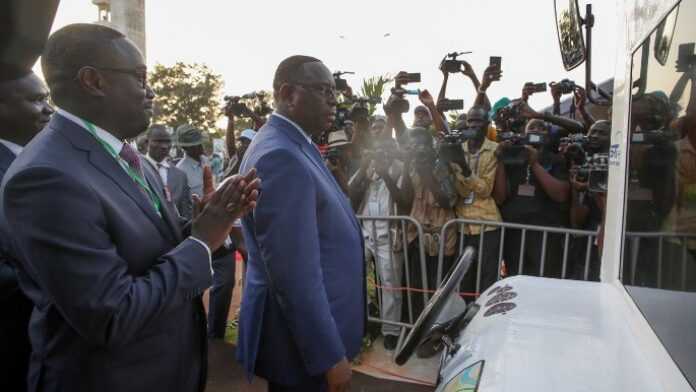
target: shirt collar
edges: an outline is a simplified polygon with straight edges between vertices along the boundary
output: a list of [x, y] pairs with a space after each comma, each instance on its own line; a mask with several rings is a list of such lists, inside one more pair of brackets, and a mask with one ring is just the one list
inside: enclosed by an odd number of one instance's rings
[[17, 156], [22, 152], [23, 148], [23, 147], [15, 143], [6, 140], [0, 139], [0, 143], [1, 143], [6, 147], [16, 156]]
[[146, 159], [148, 159], [155, 167], [162, 166], [166, 168], [169, 168], [170, 166], [168, 162], [164, 159], [160, 162], [155, 161], [149, 154], [147, 154], [145, 155]]
[[[123, 146], [124, 142], [120, 140], [110, 133], [94, 124], [93, 123], [97, 137], [107, 144], [115, 151], [119, 153]], [[60, 108], [57, 108], [57, 113], [69, 120], [73, 122], [84, 129], [89, 131], [86, 125], [84, 120], [79, 117]]]
[[280, 118], [286, 121], [295, 127], [298, 132], [307, 140], [309, 144], [313, 144], [312, 138], [297, 124], [291, 120], [284, 116], [280, 114], [276, 111], [272, 115]]

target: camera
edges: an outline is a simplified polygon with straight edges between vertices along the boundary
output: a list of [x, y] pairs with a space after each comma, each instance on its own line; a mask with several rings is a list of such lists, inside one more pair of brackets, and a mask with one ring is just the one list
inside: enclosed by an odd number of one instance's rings
[[226, 110], [229, 110], [234, 116], [241, 116], [252, 112], [260, 116], [265, 116], [273, 112], [273, 110], [268, 102], [270, 97], [268, 93], [262, 91], [249, 93], [241, 96], [225, 96], [224, 98]]
[[635, 132], [631, 136], [631, 143], [634, 144], [659, 145], [663, 145], [678, 140], [678, 136], [675, 132], [662, 130], [661, 129], [655, 130], [649, 130], [643, 131], [638, 127]]
[[608, 186], [608, 177], [609, 159], [608, 154], [594, 154], [592, 157], [588, 158], [586, 162], [577, 169], [576, 176], [577, 181], [588, 183], [588, 190], [593, 193], [603, 193], [607, 192]]
[[577, 144], [583, 146], [584, 146], [589, 142], [589, 138], [587, 135], [579, 133], [575, 133], [577, 134], [570, 134], [565, 137], [562, 137], [560, 140], [561, 144], [568, 144], [566, 145]]
[[381, 103], [381, 98], [357, 97], [352, 97], [350, 101], [353, 104], [350, 113], [349, 117], [351, 121], [357, 122], [366, 120], [369, 116], [370, 109], [370, 105], [376, 105]]
[[679, 45], [677, 64], [677, 72], [686, 72], [691, 69], [696, 61], [696, 55], [694, 54], [696, 47], [696, 43], [687, 43]]
[[558, 83], [560, 90], [563, 95], [571, 94], [575, 91], [577, 87], [574, 81], [567, 79], [563, 79]]
[[386, 113], [397, 113], [401, 114], [408, 113], [410, 109], [409, 101], [404, 98], [404, 95], [411, 94], [415, 91], [406, 90], [401, 88], [392, 88], [391, 91], [392, 96], [385, 106], [384, 108]]
[[522, 101], [514, 101], [499, 110], [496, 114], [495, 118], [495, 122], [500, 125], [506, 123], [509, 129], [518, 134], [522, 133], [526, 124], [526, 119], [521, 116], [520, 109]]
[[441, 67], [442, 70], [448, 73], [459, 73], [461, 69], [463, 62], [457, 59], [457, 57], [464, 54], [468, 54], [473, 52], [454, 52], [446, 55], [442, 62]]
[[455, 100], [444, 98], [437, 103], [437, 109], [443, 112], [459, 110], [463, 110], [464, 106], [464, 100], [460, 99]]
[[532, 82], [525, 84], [525, 87], [531, 87], [531, 91], [534, 93], [546, 92], [547, 90], [547, 83], [530, 83]]
[[336, 88], [337, 91], [343, 91], [347, 89], [348, 87], [348, 82], [340, 76], [348, 74], [353, 75], [354, 73], [355, 72], [345, 71], [338, 71], [333, 74], [333, 75]]

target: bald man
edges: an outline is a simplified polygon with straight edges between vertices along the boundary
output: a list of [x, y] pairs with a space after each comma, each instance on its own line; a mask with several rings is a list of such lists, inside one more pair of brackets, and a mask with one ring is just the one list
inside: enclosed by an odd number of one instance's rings
[[[2, 231], [0, 235], [0, 313], [0, 340], [2, 348], [0, 352], [0, 391], [18, 391], [25, 390], [28, 365], [31, 348], [28, 336], [28, 325], [33, 305], [20, 289], [17, 280], [17, 272], [13, 263], [8, 244], [10, 233]], [[0, 182], [10, 165], [21, 152], [24, 147], [48, 122], [54, 111], [47, 102], [48, 91], [43, 82], [34, 74], [30, 72], [15, 79], [0, 81]]]

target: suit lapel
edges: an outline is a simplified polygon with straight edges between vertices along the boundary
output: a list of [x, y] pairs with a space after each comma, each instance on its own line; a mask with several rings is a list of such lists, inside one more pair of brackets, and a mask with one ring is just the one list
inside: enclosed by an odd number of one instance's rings
[[71, 121], [55, 113], [51, 121], [53, 128], [59, 131], [69, 139], [75, 148], [88, 152], [88, 159], [91, 164], [105, 176], [112, 180], [114, 184], [132, 199], [159, 230], [164, 237], [171, 238], [171, 234], [165, 222], [155, 211], [151, 203], [144, 193], [132, 179], [127, 174], [116, 160], [106, 152], [96, 139], [78, 125]]
[[[167, 202], [166, 196], [163, 191], [163, 186], [159, 172], [154, 169], [152, 165], [145, 164], [143, 166], [146, 179], [149, 185], [154, 191], [160, 199], [161, 203], [161, 209], [162, 217], [168, 225], [174, 240], [178, 243], [182, 241], [182, 236], [178, 220], [175, 218], [171, 206], [174, 204]], [[168, 174], [168, 182], [170, 177]], [[142, 161], [146, 160], [141, 158]]]
[[[4, 177], [4, 174], [7, 170], [16, 157], [12, 151], [7, 148], [4, 144], [0, 143], [0, 172]], [[0, 177], [1, 182], [2, 177]]]

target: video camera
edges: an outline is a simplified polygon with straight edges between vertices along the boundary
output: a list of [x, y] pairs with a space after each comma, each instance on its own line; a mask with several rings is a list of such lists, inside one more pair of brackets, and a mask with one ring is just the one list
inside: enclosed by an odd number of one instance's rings
[[497, 141], [500, 143], [509, 141], [510, 145], [502, 149], [500, 157], [500, 161], [506, 164], [517, 165], [522, 164], [528, 160], [527, 151], [525, 147], [528, 145], [536, 148], [550, 144], [549, 138], [546, 135], [537, 133], [532, 133], [524, 134], [512, 132], [502, 132], [497, 135]]
[[576, 170], [576, 180], [580, 182], [588, 183], [588, 191], [595, 193], [606, 193], [608, 188], [608, 177], [609, 159], [608, 154], [595, 154], [591, 157], [589, 157], [585, 163]]
[[444, 98], [437, 103], [437, 109], [442, 112], [452, 111], [459, 110], [463, 110], [464, 106], [464, 101], [461, 99], [454, 99], [456, 100]]
[[[260, 116], [265, 116], [273, 112], [273, 110], [269, 104], [269, 94], [262, 91], [249, 93], [241, 96], [225, 96], [224, 98], [226, 110], [229, 110], [234, 116], [242, 116], [248, 113], [255, 113]], [[253, 110], [249, 108], [252, 106]]]
[[333, 74], [333, 75], [336, 88], [337, 91], [344, 91], [348, 88], [348, 84], [346, 80], [340, 77], [343, 75], [350, 74], [348, 75], [352, 75], [356, 74], [354, 72], [346, 71], [338, 71]]
[[441, 160], [447, 162], [454, 162], [462, 160], [464, 156], [464, 151], [462, 148], [462, 144], [479, 136], [479, 131], [472, 128], [468, 128], [461, 130], [454, 130], [444, 136], [443, 140], [438, 143], [438, 155]]
[[370, 105], [374, 105], [381, 104], [382, 101], [381, 98], [359, 97], [351, 97], [352, 107], [350, 113], [350, 119], [355, 122], [367, 120], [368, 116], [369, 118]]
[[649, 130], [643, 131], [638, 126], [631, 136], [631, 144], [658, 145], [664, 145], [678, 140], [678, 135], [674, 132], [660, 129], [654, 130]]
[[461, 55], [473, 53], [470, 51], [466, 52], [453, 52], [446, 55], [441, 64], [441, 69], [448, 73], [458, 73], [461, 71], [461, 67], [463, 63], [463, 61], [456, 59]]
[[561, 144], [571, 145], [572, 144], [576, 144], [580, 145], [584, 147], [589, 141], [589, 137], [587, 135], [580, 133], [576, 133], [578, 134], [570, 134], [565, 137], [562, 137], [560, 140]]

